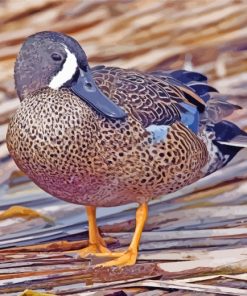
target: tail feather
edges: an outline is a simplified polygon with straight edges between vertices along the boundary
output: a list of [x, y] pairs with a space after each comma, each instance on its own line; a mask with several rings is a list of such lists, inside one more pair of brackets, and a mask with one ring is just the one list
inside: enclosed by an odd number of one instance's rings
[[231, 122], [224, 120], [213, 125], [214, 135], [215, 133], [215, 138], [213, 141], [214, 145], [216, 145], [220, 153], [224, 156], [224, 161], [223, 166], [227, 164], [242, 148], [246, 148], [247, 146], [247, 133], [239, 128], [239, 127]]
[[217, 142], [223, 145], [226, 145], [230, 146], [235, 147], [247, 148], [247, 135], [245, 136], [241, 135], [239, 135], [237, 136], [232, 139], [228, 141], [219, 141]]
[[229, 102], [223, 96], [217, 95], [219, 96], [210, 97], [209, 101], [208, 99], [207, 107], [205, 111], [201, 116], [201, 120], [202, 124], [211, 123], [217, 123], [221, 121], [226, 117], [230, 115], [235, 111], [243, 108], [235, 104], [233, 104]]
[[224, 120], [220, 122], [216, 124], [215, 124], [213, 128], [215, 133], [215, 141], [223, 145], [239, 147], [243, 147], [241, 148], [247, 147], [247, 133], [231, 122]]
[[223, 120], [215, 124], [211, 124], [206, 126], [206, 131], [208, 141], [207, 141], [209, 156], [210, 159], [206, 171], [206, 176], [221, 168], [228, 164], [235, 156], [240, 150], [247, 147], [247, 133], [231, 122]]

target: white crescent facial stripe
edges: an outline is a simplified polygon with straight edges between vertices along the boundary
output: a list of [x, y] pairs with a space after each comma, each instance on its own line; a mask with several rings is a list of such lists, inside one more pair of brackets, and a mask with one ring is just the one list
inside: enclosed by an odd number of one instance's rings
[[78, 66], [77, 64], [77, 60], [74, 54], [70, 52], [66, 46], [64, 45], [65, 50], [67, 54], [67, 57], [65, 63], [64, 63], [62, 68], [52, 79], [49, 85], [49, 87], [56, 90], [58, 89], [64, 84], [72, 78], [75, 73]]

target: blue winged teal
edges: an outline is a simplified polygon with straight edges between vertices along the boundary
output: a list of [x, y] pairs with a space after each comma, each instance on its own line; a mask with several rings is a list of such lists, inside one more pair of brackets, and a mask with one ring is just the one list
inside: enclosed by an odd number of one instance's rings
[[[89, 67], [86, 55], [79, 43], [72, 38], [63, 34], [54, 32], [41, 32], [27, 38], [22, 47], [16, 61], [14, 74], [17, 93], [21, 101], [21, 105], [10, 122], [7, 137], [8, 148], [18, 167], [30, 177], [39, 187], [56, 197], [72, 203], [85, 205], [89, 222], [89, 247], [79, 251], [80, 256], [85, 256], [90, 253], [97, 253], [116, 258], [104, 264], [106, 266], [135, 264], [137, 256], [139, 243], [148, 212], [147, 202], [165, 194], [173, 192], [225, 166], [247, 142], [247, 134], [232, 123], [222, 119], [240, 107], [226, 102], [215, 89], [207, 84], [207, 78], [201, 74], [184, 70], [143, 73], [138, 71], [104, 66]], [[132, 241], [127, 251], [123, 253], [110, 253], [99, 233], [96, 222], [96, 207], [111, 207], [133, 202], [139, 203], [136, 215], [136, 227]]]

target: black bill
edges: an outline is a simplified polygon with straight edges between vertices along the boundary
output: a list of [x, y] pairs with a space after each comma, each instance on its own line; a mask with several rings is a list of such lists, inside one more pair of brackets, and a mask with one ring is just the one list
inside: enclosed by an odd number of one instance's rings
[[90, 105], [91, 107], [104, 116], [113, 119], [124, 119], [127, 115], [118, 105], [113, 102], [106, 96], [102, 93], [96, 85], [92, 77], [91, 72], [88, 67], [86, 71], [81, 70], [78, 80], [74, 83], [71, 87], [72, 92], [74, 93], [84, 101]]

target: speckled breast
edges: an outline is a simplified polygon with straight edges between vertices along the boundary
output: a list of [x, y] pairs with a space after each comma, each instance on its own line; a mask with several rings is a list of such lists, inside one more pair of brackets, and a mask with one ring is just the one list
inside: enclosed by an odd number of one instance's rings
[[[9, 124], [7, 139], [8, 148], [18, 167], [23, 171], [41, 188], [56, 197], [70, 202], [87, 205], [102, 206], [114, 206], [132, 202], [143, 202], [174, 191], [197, 180], [202, 176], [201, 169], [205, 164], [208, 157], [205, 144], [191, 132], [181, 124], [173, 124], [164, 142], [152, 144], [150, 133], [143, 127], [141, 123], [130, 114], [125, 122], [109, 120], [101, 117], [78, 98], [66, 90], [57, 91], [48, 89], [43, 89], [25, 99]], [[129, 112], [127, 104], [124, 108]]]

